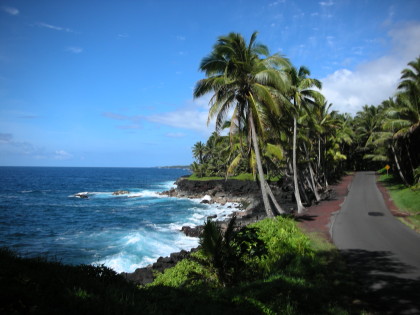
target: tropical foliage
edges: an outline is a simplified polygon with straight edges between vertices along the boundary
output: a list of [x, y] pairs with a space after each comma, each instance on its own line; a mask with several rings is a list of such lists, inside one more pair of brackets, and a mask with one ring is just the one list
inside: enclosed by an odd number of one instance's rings
[[218, 39], [210, 54], [201, 61], [200, 70], [204, 72], [205, 78], [197, 82], [194, 92], [195, 98], [210, 93], [211, 96], [208, 120], [216, 119], [216, 130], [205, 143], [199, 142], [194, 145], [193, 152], [195, 160], [192, 166], [195, 177], [212, 176], [232, 177], [244, 173], [251, 173], [259, 180], [265, 207], [268, 217], [284, 212], [280, 206], [272, 208], [276, 201], [265, 179], [274, 176], [293, 182], [297, 212], [301, 212], [307, 204], [311, 203], [308, 193], [317, 201], [328, 185], [348, 171], [381, 169], [388, 164], [406, 186], [419, 185], [420, 177], [420, 79], [420, 57], [409, 63], [407, 68], [402, 71], [401, 80], [396, 94], [376, 106], [366, 105], [354, 117], [331, 110], [332, 105], [322, 94], [322, 85], [320, 81], [310, 77], [310, 70], [303, 66], [296, 68], [284, 56], [270, 55], [267, 47], [256, 42], [257, 34], [252, 34], [248, 44], [240, 34], [232, 33]]
[[[273, 219], [266, 219], [238, 230], [233, 230], [232, 225], [223, 231], [215, 222], [207, 221], [205, 234], [201, 238], [202, 247], [188, 258], [158, 276], [148, 289], [169, 287], [189, 291], [191, 295], [208, 294], [216, 307], [223, 301], [237, 308], [235, 313], [270, 314], [349, 314], [356, 310], [349, 297], [355, 298], [357, 290], [339, 255], [334, 251], [316, 250], [312, 240], [301, 231], [293, 219], [280, 216]], [[231, 309], [222, 309], [221, 313], [232, 313]], [[201, 313], [218, 313], [214, 308], [209, 312], [201, 311]]]

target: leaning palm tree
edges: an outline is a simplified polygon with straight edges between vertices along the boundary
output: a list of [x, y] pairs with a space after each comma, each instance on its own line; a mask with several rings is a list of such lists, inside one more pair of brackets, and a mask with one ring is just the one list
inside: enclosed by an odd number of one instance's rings
[[[210, 107], [208, 121], [216, 117], [216, 130], [223, 128], [227, 114], [232, 113], [231, 121], [236, 121], [238, 129], [248, 131], [248, 140], [251, 144], [254, 151], [264, 206], [267, 216], [273, 217], [274, 213], [271, 207], [268, 193], [269, 187], [265, 180], [262, 164], [258, 138], [264, 137], [265, 131], [270, 113], [276, 113], [278, 109], [277, 105], [273, 98], [273, 88], [282, 91], [286, 90], [287, 81], [278, 70], [289, 66], [289, 62], [284, 58], [278, 55], [269, 56], [269, 52], [267, 47], [256, 42], [257, 33], [253, 32], [248, 45], [240, 34], [234, 33], [219, 37], [210, 54], [201, 60], [200, 70], [205, 73], [206, 78], [198, 81], [194, 90], [194, 98], [200, 97], [208, 93], [214, 93], [209, 103]], [[284, 212], [280, 207], [277, 212]]]
[[305, 108], [307, 103], [315, 103], [316, 98], [321, 99], [322, 97], [318, 91], [311, 89], [315, 87], [321, 89], [322, 83], [316, 79], [309, 78], [310, 72], [306, 67], [302, 66], [298, 70], [294, 67], [290, 67], [289, 73], [291, 81], [290, 91], [290, 95], [294, 113], [293, 118], [293, 157], [292, 157], [295, 194], [295, 198], [296, 200], [298, 213], [303, 213], [304, 207], [301, 200], [298, 183], [297, 154], [297, 123], [300, 112]]

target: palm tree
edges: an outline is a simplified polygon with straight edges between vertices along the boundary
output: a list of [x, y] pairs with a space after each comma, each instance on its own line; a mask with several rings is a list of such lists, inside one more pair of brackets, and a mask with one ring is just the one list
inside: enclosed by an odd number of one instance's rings
[[401, 81], [398, 87], [399, 91], [397, 94], [397, 100], [388, 108], [387, 113], [388, 117], [392, 119], [387, 123], [388, 127], [391, 124], [397, 128], [395, 136], [399, 136], [414, 132], [418, 128], [420, 127], [420, 56], [414, 61], [407, 63], [413, 69], [407, 68], [402, 71]]
[[205, 145], [203, 142], [199, 141], [200, 142], [195, 143], [192, 150], [194, 158], [198, 159], [199, 163], [202, 164], [203, 162], [203, 158], [205, 151]]
[[408, 110], [401, 112], [405, 117], [405, 119], [411, 121], [411, 131], [412, 133], [416, 127], [417, 129], [420, 125], [420, 56], [413, 61], [409, 62], [408, 65], [412, 68], [407, 68], [402, 71], [401, 81], [398, 87], [400, 93], [397, 95], [404, 95], [404, 103], [409, 104]]
[[310, 71], [306, 67], [302, 66], [298, 70], [294, 67], [290, 67], [289, 73], [291, 81], [290, 92], [291, 99], [294, 111], [293, 120], [293, 170], [295, 197], [296, 200], [298, 213], [302, 213], [304, 209], [300, 196], [298, 182], [297, 156], [297, 121], [301, 110], [305, 107], [307, 103], [315, 103], [315, 98], [322, 98], [320, 93], [312, 89], [314, 87], [321, 89], [322, 83], [316, 79], [308, 78]]
[[[233, 33], [219, 37], [210, 54], [202, 59], [199, 69], [205, 73], [206, 78], [198, 81], [194, 90], [194, 98], [200, 97], [208, 93], [214, 93], [209, 103], [210, 107], [208, 119], [216, 118], [216, 128], [219, 129], [223, 127], [227, 115], [233, 109], [232, 120], [237, 123], [239, 129], [248, 131], [248, 140], [252, 145], [255, 155], [263, 202], [267, 216], [273, 217], [274, 213], [271, 207], [268, 195], [267, 188], [270, 189], [265, 180], [262, 164], [258, 138], [263, 137], [268, 115], [277, 111], [277, 107], [273, 97], [273, 89], [284, 91], [286, 87], [286, 80], [278, 70], [289, 66], [288, 60], [278, 55], [269, 56], [269, 52], [267, 47], [256, 42], [257, 33], [253, 32], [247, 45], [241, 34]], [[280, 207], [277, 212], [284, 212]]]

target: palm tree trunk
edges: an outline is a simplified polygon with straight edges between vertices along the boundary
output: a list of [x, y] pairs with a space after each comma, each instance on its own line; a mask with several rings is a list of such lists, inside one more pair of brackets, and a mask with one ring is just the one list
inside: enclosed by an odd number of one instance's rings
[[321, 137], [319, 137], [318, 140], [318, 169], [322, 168], [321, 167]]
[[275, 207], [278, 214], [284, 214], [286, 213], [278, 203], [268, 183], [266, 181], [266, 187], [268, 194], [270, 197]]
[[272, 211], [268, 197], [264, 175], [261, 160], [257, 137], [256, 136], [256, 132], [254, 123], [252, 113], [249, 113], [249, 121], [251, 129], [251, 136], [255, 154], [256, 156], [256, 160], [258, 173], [263, 201], [266, 213], [268, 217], [274, 217], [273, 211]]
[[410, 150], [410, 149], [407, 143], [410, 140], [407, 140], [407, 141], [403, 139], [403, 140], [407, 154], [409, 161], [410, 164], [412, 177], [414, 177], [414, 175], [415, 169], [413, 165], [414, 165], [411, 157]]
[[300, 175], [301, 181], [299, 181], [300, 189], [300, 193], [304, 200], [307, 205], [310, 205], [311, 203], [309, 198], [306, 192], [306, 186], [304, 180], [301, 180], [305, 177], [303, 173], [304, 172], [300, 172]]
[[297, 147], [296, 149], [297, 127], [297, 122], [296, 117], [294, 117], [294, 121], [293, 140], [293, 169], [294, 183], [295, 197], [297, 205], [297, 209], [298, 213], [302, 213], [305, 208], [304, 207], [301, 201], [298, 182], [298, 175], [297, 168], [296, 155]]
[[320, 197], [318, 191], [317, 192], [317, 187], [315, 183], [314, 177], [314, 173], [310, 162], [309, 161], [308, 165], [310, 176], [311, 182], [315, 196], [317, 202], [321, 201], [320, 200]]
[[409, 185], [404, 176], [400, 167], [400, 165], [396, 154], [395, 149], [393, 144], [391, 144], [391, 148], [393, 153], [396, 165], [400, 176], [403, 182], [406, 186], [410, 186]]
[[318, 193], [314, 178], [314, 174], [311, 163], [308, 151], [306, 146], [304, 142], [303, 146], [305, 151], [306, 157], [306, 158], [308, 161], [308, 167], [310, 180], [310, 182], [308, 178], [308, 184], [310, 188], [311, 188], [318, 203], [320, 201], [320, 197]]

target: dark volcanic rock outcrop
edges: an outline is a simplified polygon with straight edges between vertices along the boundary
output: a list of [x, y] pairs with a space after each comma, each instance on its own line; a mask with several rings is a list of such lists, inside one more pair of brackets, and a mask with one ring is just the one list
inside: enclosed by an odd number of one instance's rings
[[143, 268], [138, 268], [132, 273], [122, 273], [123, 276], [128, 280], [142, 285], [147, 284], [153, 282], [154, 278], [154, 272], [163, 272], [165, 269], [173, 267], [180, 261], [188, 257], [193, 252], [197, 249], [192, 249], [194, 250], [188, 251], [183, 250], [179, 252], [170, 254], [170, 256], [166, 257], [161, 257], [153, 264]]
[[113, 191], [112, 195], [118, 195], [129, 194], [129, 191], [123, 190], [119, 190], [114, 192]]
[[260, 189], [258, 183], [254, 181], [234, 180], [235, 179], [221, 180], [197, 181], [181, 178], [176, 182], [178, 194], [181, 195], [183, 194], [188, 197], [196, 195], [202, 196], [204, 193], [214, 197], [225, 196], [233, 196], [237, 197], [253, 195], [260, 193]]
[[181, 230], [186, 236], [193, 237], [200, 237], [201, 234], [203, 230], [203, 226], [192, 227], [188, 226], [183, 226], [181, 229]]
[[[177, 188], [161, 193], [171, 197], [200, 199], [207, 195], [211, 197], [210, 203], [218, 203], [223, 205], [227, 202], [236, 202], [241, 204], [243, 209], [260, 212], [264, 211], [261, 199], [261, 192], [258, 182], [252, 181], [230, 179], [224, 180], [212, 180], [204, 181], [190, 180], [186, 178], [181, 178], [176, 181]], [[278, 202], [283, 206], [285, 211], [290, 211], [294, 205], [292, 189], [287, 189], [287, 185], [279, 186], [279, 183], [271, 183], [270, 186]]]

